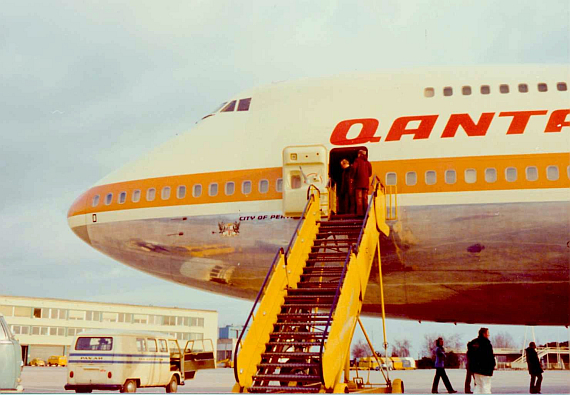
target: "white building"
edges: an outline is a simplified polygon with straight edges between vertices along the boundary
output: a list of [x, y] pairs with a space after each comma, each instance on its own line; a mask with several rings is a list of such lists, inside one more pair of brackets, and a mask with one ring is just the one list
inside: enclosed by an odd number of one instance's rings
[[140, 330], [167, 333], [180, 340], [211, 339], [215, 347], [218, 335], [218, 312], [209, 310], [186, 309], [171, 307], [161, 307], [108, 303], [87, 302], [59, 299], [24, 297], [0, 295], [0, 311], [22, 345], [25, 363], [34, 358], [41, 358], [45, 360], [52, 355], [66, 355], [74, 335], [86, 329], [117, 329]]

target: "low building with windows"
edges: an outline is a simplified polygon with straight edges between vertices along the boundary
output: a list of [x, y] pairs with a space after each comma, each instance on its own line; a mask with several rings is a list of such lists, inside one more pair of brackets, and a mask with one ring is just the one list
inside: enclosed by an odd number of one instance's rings
[[204, 310], [108, 303], [88, 302], [59, 299], [26, 297], [0, 295], [0, 309], [11, 329], [22, 345], [23, 358], [26, 363], [34, 358], [41, 358], [45, 360], [52, 355], [66, 355], [74, 335], [86, 329], [110, 329], [139, 330], [166, 333], [182, 341], [198, 339], [211, 339], [216, 346], [218, 331], [218, 312], [210, 310]]

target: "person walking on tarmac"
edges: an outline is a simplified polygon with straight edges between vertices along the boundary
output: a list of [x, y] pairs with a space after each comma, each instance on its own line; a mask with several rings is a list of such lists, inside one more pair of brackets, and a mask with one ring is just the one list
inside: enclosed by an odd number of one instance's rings
[[342, 172], [338, 190], [339, 210], [339, 214], [354, 214], [354, 207], [353, 174], [353, 170], [350, 163], [347, 159], [342, 159], [340, 163], [342, 170]]
[[473, 373], [470, 368], [471, 362], [473, 358], [473, 341], [471, 341], [467, 343], [466, 363], [466, 373], [465, 384], [464, 389], [466, 394], [470, 394], [474, 392], [471, 391], [471, 383], [473, 375]]
[[438, 393], [438, 388], [439, 382], [440, 376], [449, 394], [458, 392], [453, 389], [445, 371], [445, 352], [443, 346], [444, 343], [441, 337], [435, 341], [436, 347], [435, 351], [436, 359], [435, 364], [436, 372], [432, 386], [432, 393]]
[[488, 328], [481, 328], [479, 331], [479, 336], [471, 342], [473, 347], [473, 356], [470, 362], [469, 368], [474, 375], [475, 387], [474, 393], [480, 393], [491, 394], [491, 381], [495, 365], [495, 359], [491, 342], [489, 340], [489, 332]]
[[358, 155], [353, 165], [355, 198], [356, 208], [356, 215], [361, 216], [365, 216], [368, 206], [368, 190], [370, 183], [369, 179], [372, 174], [372, 167], [366, 156], [367, 154], [365, 150], [359, 150]]
[[536, 345], [534, 342], [530, 342], [528, 348], [526, 348], [526, 357], [528, 368], [529, 374], [531, 375], [530, 386], [530, 394], [540, 394], [541, 392], [542, 375], [543, 371], [538, 355], [536, 351]]

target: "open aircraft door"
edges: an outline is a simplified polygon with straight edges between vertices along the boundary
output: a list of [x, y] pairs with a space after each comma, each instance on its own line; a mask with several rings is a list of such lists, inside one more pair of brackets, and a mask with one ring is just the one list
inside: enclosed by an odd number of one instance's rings
[[312, 146], [296, 146], [286, 147], [283, 151], [283, 215], [297, 217], [301, 216], [305, 208], [307, 202], [309, 185], [312, 185], [320, 191], [321, 201], [321, 209], [326, 216], [328, 213], [328, 192], [327, 188], [328, 178], [328, 157], [326, 148], [321, 145], [316, 145]]

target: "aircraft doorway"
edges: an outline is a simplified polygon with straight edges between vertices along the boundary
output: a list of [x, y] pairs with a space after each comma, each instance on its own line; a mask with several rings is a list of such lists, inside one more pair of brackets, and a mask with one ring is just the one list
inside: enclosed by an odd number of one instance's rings
[[358, 147], [336, 148], [331, 150], [329, 157], [329, 176], [331, 180], [331, 185], [333, 188], [336, 201], [335, 205], [336, 209], [335, 212], [339, 214], [346, 214], [355, 209], [354, 207], [349, 207], [344, 210], [339, 203], [339, 195], [340, 191], [339, 188], [341, 184], [343, 169], [340, 162], [344, 159], [348, 160], [349, 164], [352, 166], [360, 150], [364, 150], [368, 155], [368, 149], [364, 146], [356, 146]]

